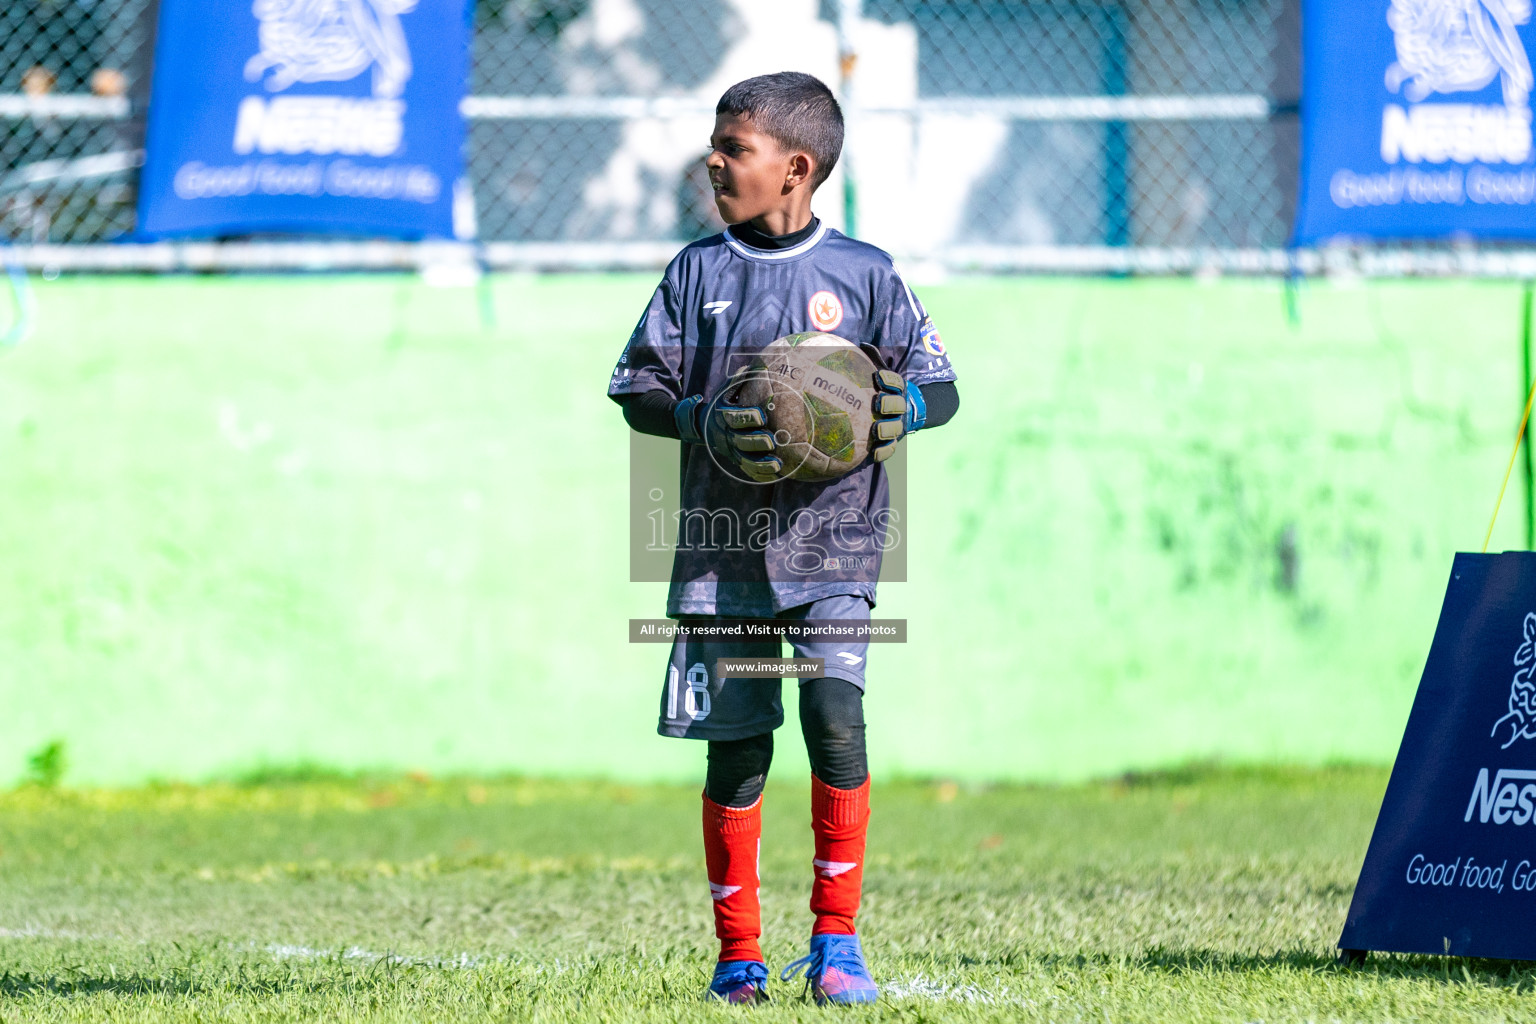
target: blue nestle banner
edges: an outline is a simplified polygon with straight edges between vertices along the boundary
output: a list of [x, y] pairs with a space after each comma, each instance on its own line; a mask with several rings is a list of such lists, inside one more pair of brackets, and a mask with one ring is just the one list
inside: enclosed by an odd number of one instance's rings
[[1340, 942], [1342, 948], [1536, 960], [1536, 709], [1536, 552], [1511, 552], [1497, 555], [1459, 554], [1455, 559], [1440, 619]]
[[1536, 39], [1530, 0], [1305, 0], [1303, 10], [1302, 177], [1293, 242], [1309, 245], [1331, 237], [1440, 238], [1456, 235], [1508, 238], [1536, 237], [1536, 156], [1532, 144], [1532, 70], [1529, 54]]
[[463, 127], [458, 107], [465, 91], [468, 35], [466, 0], [161, 0], [146, 153], [139, 204], [139, 234], [149, 236], [222, 235], [262, 232], [336, 232], [403, 237], [453, 236], [453, 190], [461, 174]]

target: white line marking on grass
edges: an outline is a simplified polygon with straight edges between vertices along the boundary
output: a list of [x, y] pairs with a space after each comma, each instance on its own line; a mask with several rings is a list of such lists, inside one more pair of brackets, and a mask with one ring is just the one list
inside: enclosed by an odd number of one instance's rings
[[894, 1000], [911, 999], [945, 1002], [973, 1003], [991, 1005], [1005, 1004], [1027, 1006], [1030, 1002], [1010, 993], [1006, 987], [992, 991], [970, 984], [951, 985], [919, 974], [905, 980], [881, 984], [883, 997]]
[[20, 929], [4, 928], [0, 926], [0, 939], [67, 939], [76, 940], [105, 938], [101, 936], [96, 936], [64, 930], [47, 929], [36, 926], [29, 926]]
[[[356, 946], [340, 949], [326, 949], [290, 944], [270, 944], [261, 948], [278, 959], [324, 960], [339, 957], [344, 960], [454, 970], [472, 970], [488, 964], [509, 962], [506, 956], [488, 957], [462, 952], [447, 957], [419, 956], [379, 952]], [[253, 945], [246, 949], [256, 949]]]
[[[289, 943], [243, 943], [224, 946], [233, 952], [262, 952], [280, 960], [334, 960], [446, 970], [474, 970], [490, 965], [512, 963], [514, 958], [505, 954], [494, 956], [462, 952], [446, 956], [424, 956], [383, 952], [356, 946], [329, 949]], [[890, 1000], [913, 1000], [972, 1004], [1029, 1006], [1034, 1004], [1010, 991], [1006, 986], [993, 990], [967, 983], [953, 984], [918, 974], [902, 980], [879, 982], [883, 997]], [[114, 937], [32, 926], [21, 928], [0, 928], [0, 939], [59, 939], [93, 941], [111, 941]], [[529, 964], [536, 973], [564, 973], [570, 966], [556, 960], [545, 964]]]
[[[279, 959], [325, 960], [339, 957], [344, 960], [455, 970], [473, 970], [487, 965], [509, 963], [514, 959], [505, 955], [490, 957], [464, 952], [446, 957], [426, 957], [381, 952], [354, 946], [339, 950], [288, 944], [271, 944], [260, 948]], [[992, 991], [973, 984], [951, 984], [919, 974], [904, 980], [880, 983], [883, 995], [886, 999], [997, 1005], [1029, 1006], [1033, 1004], [1004, 987]], [[547, 965], [532, 965], [537, 973], [550, 967], [556, 973], [563, 973], [566, 965], [557, 961]]]

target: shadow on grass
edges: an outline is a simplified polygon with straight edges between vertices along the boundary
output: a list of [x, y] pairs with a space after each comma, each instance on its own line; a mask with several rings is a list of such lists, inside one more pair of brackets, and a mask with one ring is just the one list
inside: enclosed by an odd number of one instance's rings
[[1437, 956], [1418, 954], [1372, 953], [1364, 963], [1338, 969], [1361, 974], [1458, 984], [1484, 984], [1536, 990], [1536, 962], [1531, 961]]
[[925, 962], [957, 968], [987, 967], [1016, 970], [1052, 970], [1071, 971], [1115, 969], [1170, 974], [1222, 974], [1267, 973], [1283, 970], [1409, 979], [1455, 985], [1485, 985], [1503, 988], [1518, 987], [1536, 990], [1536, 962], [1422, 955], [1374, 953], [1362, 964], [1344, 967], [1335, 957], [1308, 950], [1296, 950], [1267, 954], [1246, 954], [1204, 949], [1173, 949], [1155, 948], [1135, 954], [1035, 954], [1025, 951], [994, 956], [943, 955], [923, 958]]
[[415, 973], [412, 965], [391, 965], [382, 963], [360, 968], [331, 964], [333, 972], [321, 977], [237, 969], [224, 973], [171, 968], [162, 973], [88, 971], [83, 969], [45, 972], [0, 971], [0, 1000], [60, 996], [78, 997], [108, 993], [120, 996], [167, 996], [188, 997], [209, 995], [267, 997], [282, 995], [320, 995], [343, 987], [349, 992], [379, 991], [391, 987], [403, 975]]

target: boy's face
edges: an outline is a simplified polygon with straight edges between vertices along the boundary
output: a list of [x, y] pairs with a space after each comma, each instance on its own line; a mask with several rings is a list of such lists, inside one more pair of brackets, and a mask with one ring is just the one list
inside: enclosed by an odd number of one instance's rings
[[754, 220], [786, 206], [786, 200], [795, 189], [809, 182], [812, 164], [808, 154], [788, 151], [775, 139], [757, 130], [749, 118], [737, 115], [719, 114], [710, 140], [711, 150], [705, 159], [718, 211], [729, 225]]

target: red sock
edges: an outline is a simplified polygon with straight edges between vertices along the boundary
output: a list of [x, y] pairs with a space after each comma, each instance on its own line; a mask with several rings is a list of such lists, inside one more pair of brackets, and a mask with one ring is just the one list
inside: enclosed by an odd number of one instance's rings
[[703, 796], [703, 832], [707, 869], [713, 903], [716, 933], [721, 942], [720, 961], [744, 960], [763, 961], [763, 956], [758, 941], [761, 931], [758, 860], [760, 847], [762, 797], [746, 808], [732, 808], [719, 805]]
[[812, 825], [815, 841], [814, 877], [810, 906], [816, 917], [812, 934], [855, 934], [854, 920], [859, 908], [869, 809], [869, 777], [855, 790], [841, 790], [830, 787], [812, 775]]

